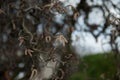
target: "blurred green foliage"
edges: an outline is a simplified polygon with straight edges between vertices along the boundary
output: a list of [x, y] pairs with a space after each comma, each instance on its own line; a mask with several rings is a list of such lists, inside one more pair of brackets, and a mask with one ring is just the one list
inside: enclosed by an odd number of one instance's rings
[[113, 54], [111, 53], [109, 54], [102, 54], [88, 55], [84, 57], [80, 60], [79, 69], [80, 70], [76, 73], [71, 75], [69, 80], [113, 80], [116, 72], [115, 59]]

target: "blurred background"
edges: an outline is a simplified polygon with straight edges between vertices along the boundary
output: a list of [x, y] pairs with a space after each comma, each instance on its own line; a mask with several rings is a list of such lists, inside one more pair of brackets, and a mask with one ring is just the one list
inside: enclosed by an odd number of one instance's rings
[[[120, 56], [119, 52], [120, 48], [119, 46], [120, 38], [120, 0], [4, 0], [0, 0], [0, 80], [29, 80], [32, 74], [34, 69], [38, 71], [37, 75], [41, 75], [44, 70], [42, 70], [45, 66], [44, 64], [52, 60], [58, 62], [59, 65], [53, 69], [53, 65], [51, 74], [49, 78], [45, 78], [45, 80], [56, 80], [59, 76], [61, 80], [120, 80]], [[53, 58], [57, 55], [60, 57]], [[42, 79], [36, 79], [39, 80], [44, 80]], [[45, 71], [48, 72], [50, 71]]]

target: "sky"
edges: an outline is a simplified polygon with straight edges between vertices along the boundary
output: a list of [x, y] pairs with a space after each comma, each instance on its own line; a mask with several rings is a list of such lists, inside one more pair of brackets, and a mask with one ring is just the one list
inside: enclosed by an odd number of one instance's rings
[[[83, 31], [82, 30], [88, 27], [85, 25], [83, 20], [84, 16], [83, 14], [82, 17], [81, 15], [78, 19], [78, 23], [80, 24], [76, 24], [76, 28], [77, 30], [73, 32], [71, 36], [72, 41], [71, 45], [72, 43], [72, 45], [75, 49], [76, 53], [83, 55], [85, 55], [91, 53], [91, 54], [94, 53], [102, 52], [103, 50], [102, 51], [101, 41], [102, 37], [99, 38], [97, 43], [94, 38], [90, 33], [87, 33]], [[98, 11], [100, 10], [94, 9], [93, 12], [91, 12], [89, 20], [90, 23], [103, 23], [104, 21], [102, 18], [100, 19], [97, 18], [101, 17], [102, 13], [103, 12]], [[65, 5], [70, 5], [70, 4], [74, 6], [75, 7], [77, 6], [75, 5], [81, 1], [79, 0], [67, 0], [68, 2], [66, 2], [67, 4]], [[60, 1], [65, 2], [66, 1], [66, 0], [60, 0]], [[94, 15], [96, 14], [99, 16], [94, 17]], [[93, 19], [92, 20], [93, 17], [95, 18]], [[97, 19], [99, 20], [96, 20]], [[80, 31], [77, 31], [78, 30]]]
[[[101, 53], [110, 51], [111, 49], [109, 44], [107, 44], [109, 41], [110, 37], [108, 36], [100, 35], [97, 41], [97, 43], [93, 36], [90, 33], [82, 31], [87, 28], [87, 27], [84, 22], [83, 20], [84, 16], [84, 11], [78, 19], [78, 23], [76, 23], [76, 31], [73, 32], [71, 36], [72, 42], [73, 43], [71, 43], [74, 48], [74, 49], [76, 52], [76, 53], [81, 55], [82, 56], [86, 55], [91, 54]], [[101, 24], [101, 27], [104, 23], [103, 15], [102, 11], [96, 8], [93, 8], [91, 14], [90, 12], [88, 22], [92, 24], [96, 23], [97, 24]], [[71, 4], [72, 5], [75, 7], [76, 7], [77, 3], [81, 2], [79, 1], [81, 0], [59, 0], [65, 3], [67, 5]], [[102, 0], [94, 0], [94, 3], [91, 3], [90, 0], [87, 0], [89, 5], [102, 5]], [[107, 6], [110, 8], [110, 12], [115, 14], [117, 15], [118, 18], [120, 16], [118, 15], [117, 14], [117, 13], [112, 7], [109, 7], [110, 4]], [[119, 0], [115, 0], [114, 3], [116, 4], [120, 3], [120, 1]], [[110, 27], [107, 31], [108, 33], [111, 32], [112, 27], [111, 29]], [[99, 32], [97, 31], [93, 32], [96, 34]], [[101, 29], [102, 28], [97, 29], [100, 31]], [[120, 41], [120, 39], [117, 40]]]

